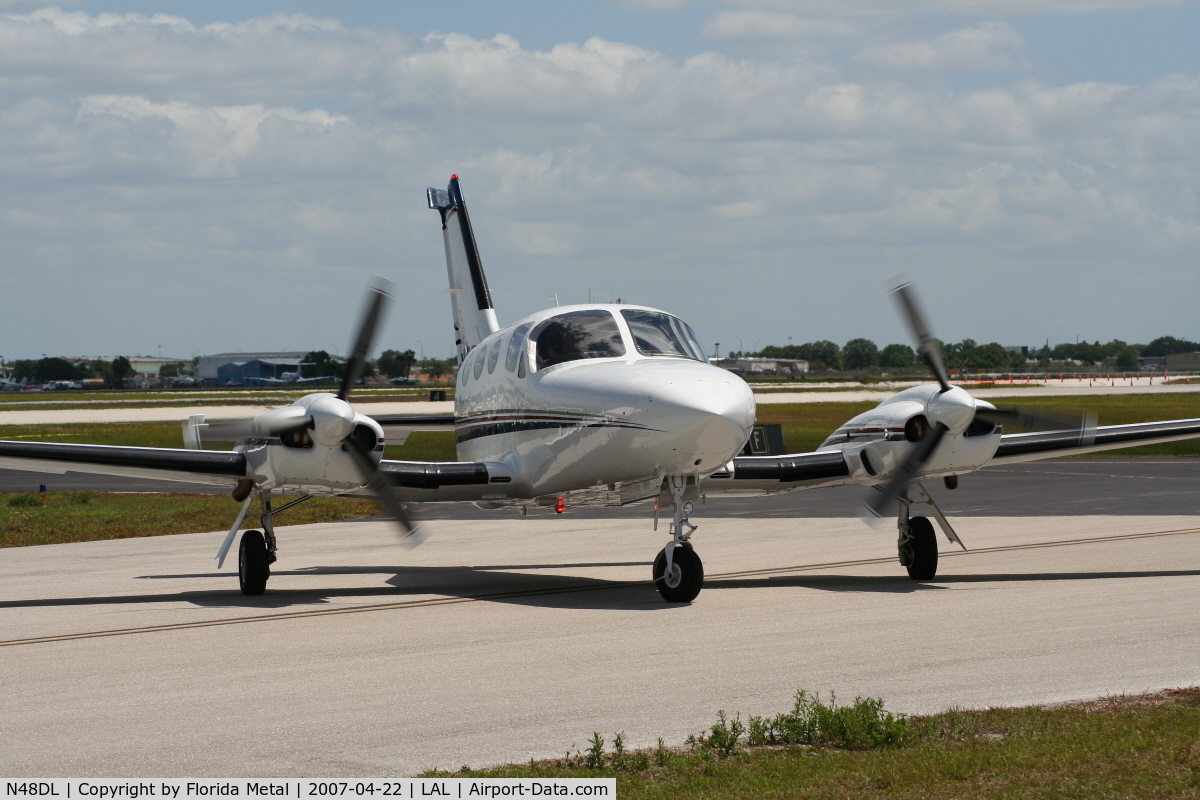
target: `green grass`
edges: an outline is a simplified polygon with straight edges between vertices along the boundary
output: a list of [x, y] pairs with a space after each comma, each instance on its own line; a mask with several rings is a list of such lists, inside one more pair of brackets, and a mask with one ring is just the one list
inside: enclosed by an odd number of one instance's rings
[[[0, 440], [36, 441], [175, 448], [183, 447], [182, 422], [155, 422], [115, 423], [102, 423], [37, 424], [33, 425], [0, 425]], [[231, 449], [232, 444], [211, 443], [206, 445], [206, 449]]]
[[[1200, 417], [1200, 395], [1184, 394], [1122, 395], [989, 398], [998, 407], [1009, 405], [1065, 412], [1087, 409], [1096, 413], [1099, 426]], [[819, 446], [829, 434], [851, 417], [876, 406], [875, 401], [853, 403], [835, 402], [758, 405], [758, 420], [760, 424], [781, 423], [789, 452], [808, 452]], [[1200, 456], [1200, 439], [1109, 451], [1104, 455], [1119, 456]]]
[[[240, 506], [227, 495], [106, 493], [83, 491], [47, 492], [47, 505], [43, 508], [38, 494], [0, 494], [0, 547], [36, 545], [225, 530], [232, 525]], [[291, 525], [361, 518], [383, 513], [374, 500], [359, 498], [314, 498], [278, 516], [278, 523]], [[244, 527], [254, 527], [257, 517], [252, 513], [247, 516]], [[258, 511], [255, 502], [250, 511]]]
[[[89, 409], [95, 410], [201, 406], [211, 405], [232, 406], [284, 406], [314, 391], [327, 391], [328, 387], [297, 391], [282, 392], [272, 391], [250, 391], [218, 393], [166, 392], [159, 394], [147, 392], [114, 393], [62, 392], [28, 393], [0, 393], [0, 410], [66, 410]], [[351, 398], [356, 405], [390, 402], [417, 402], [428, 400], [428, 389], [369, 389], [356, 391]], [[447, 400], [453, 400], [454, 389], [447, 389]]]
[[[1068, 411], [1085, 408], [1096, 412], [1100, 425], [1106, 425], [1200, 417], [1200, 395], [1182, 394], [1141, 394], [1088, 396], [995, 398], [995, 404]], [[181, 422], [143, 422], [139, 423], [78, 423], [55, 425], [0, 425], [0, 439], [128, 445], [177, 448], [182, 446]], [[781, 423], [789, 452], [808, 452], [819, 446], [829, 434], [850, 418], [877, 405], [876, 401], [852, 402], [831, 402], [758, 405], [758, 423]], [[391, 460], [456, 460], [453, 431], [418, 431], [411, 434], [404, 445], [387, 447], [385, 456]], [[1188, 441], [1109, 451], [1112, 456], [1200, 456], [1200, 439]], [[232, 445], [213, 444], [210, 449], [226, 449]]]
[[[779, 715], [804, 730], [785, 745], [749, 741], [753, 720], [738, 733], [733, 720], [723, 713], [708, 731], [689, 738], [687, 746], [629, 752], [620, 733], [609, 751], [601, 734], [594, 734], [586, 751], [574, 750], [561, 759], [454, 773], [462, 777], [616, 777], [620, 798], [758, 798], [793, 797], [867, 800], [881, 798], [1200, 798], [1200, 689], [1188, 689], [1065, 707], [950, 711], [925, 718], [905, 718], [884, 713], [881, 701], [859, 699], [851, 706], [826, 705], [802, 693], [793, 712]], [[426, 776], [450, 775], [433, 771]]]

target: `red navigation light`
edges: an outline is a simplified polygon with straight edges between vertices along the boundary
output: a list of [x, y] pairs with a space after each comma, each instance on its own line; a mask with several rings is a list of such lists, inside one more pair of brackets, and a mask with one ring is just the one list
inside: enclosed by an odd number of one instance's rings
[[451, 179], [452, 180], [456, 180], [460, 177], [456, 174], [452, 174]]
[[563, 496], [558, 496], [555, 502], [555, 506], [554, 507], [555, 513], [560, 514], [564, 513], [565, 509], [565, 501]]

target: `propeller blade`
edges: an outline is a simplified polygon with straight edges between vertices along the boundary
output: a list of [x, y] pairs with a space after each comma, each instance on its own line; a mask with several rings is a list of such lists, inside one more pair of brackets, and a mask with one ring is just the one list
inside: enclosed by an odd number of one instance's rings
[[1008, 424], [1033, 430], [1066, 431], [1080, 430], [1081, 442], [1087, 443], [1094, 442], [1097, 419], [1095, 414], [1091, 412], [1061, 413], [1033, 407], [1005, 407], [994, 409], [979, 407], [976, 411], [976, 417], [999, 425]]
[[246, 437], [266, 436], [277, 437], [289, 433], [313, 428], [313, 420], [310, 415], [301, 418], [283, 419], [272, 424], [260, 422], [255, 427], [255, 420], [248, 419], [206, 423], [196, 426], [199, 442], [236, 442]]
[[921, 468], [931, 457], [949, 429], [939, 421], [918, 441], [906, 460], [894, 472], [888, 483], [880, 487], [875, 487], [878, 493], [863, 502], [860, 516], [869, 521], [873, 519], [882, 519], [884, 510], [888, 502], [905, 491]]
[[360, 443], [352, 437], [348, 437], [344, 442], [343, 446], [351, 455], [364, 479], [364, 483], [374, 494], [390, 515], [397, 521], [403, 532], [401, 538], [406, 545], [413, 546], [420, 543], [424, 538], [417, 535], [419, 529], [413, 522], [410, 516], [397, 496], [393, 487], [379, 470], [378, 467]]
[[933, 336], [920, 308], [912, 284], [907, 281], [893, 288], [892, 292], [903, 312], [906, 321], [917, 343], [917, 351], [934, 372], [943, 392], [947, 391], [951, 388], [938, 343]]
[[337, 394], [338, 400], [346, 400], [352, 388], [361, 377], [364, 365], [373, 343], [379, 323], [395, 284], [376, 275], [376, 285], [370, 289], [356, 339], [353, 345], [343, 381]]

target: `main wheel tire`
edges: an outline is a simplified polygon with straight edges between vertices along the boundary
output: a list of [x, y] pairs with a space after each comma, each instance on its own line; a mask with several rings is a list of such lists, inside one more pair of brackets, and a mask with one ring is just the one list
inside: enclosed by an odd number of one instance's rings
[[263, 534], [257, 530], [248, 530], [242, 536], [239, 548], [239, 582], [241, 591], [244, 595], [253, 596], [262, 595], [265, 591], [266, 584], [270, 575], [269, 556]]
[[909, 524], [912, 537], [913, 557], [912, 564], [907, 567], [908, 575], [915, 580], [932, 580], [936, 575], [938, 563], [938, 548], [936, 536], [933, 526], [927, 517], [910, 517]]
[[704, 574], [701, 560], [690, 545], [685, 543], [674, 548], [672, 570], [670, 575], [666, 575], [666, 549], [660, 551], [653, 564], [653, 574], [655, 586], [665, 601], [684, 603], [691, 602], [699, 593], [702, 587]]

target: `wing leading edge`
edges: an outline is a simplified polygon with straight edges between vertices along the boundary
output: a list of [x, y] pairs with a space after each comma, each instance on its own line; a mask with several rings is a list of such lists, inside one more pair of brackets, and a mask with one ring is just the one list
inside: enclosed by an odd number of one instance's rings
[[[983, 466], [1037, 460], [1200, 438], [1200, 418], [1098, 427], [1082, 430], [1003, 434], [996, 452]], [[705, 481], [705, 490], [729, 492], [784, 491], [868, 482], [855, 477], [841, 450], [825, 450], [777, 456], [739, 457], [732, 460], [733, 471], [718, 472]]]
[[26, 471], [60, 473], [69, 471], [231, 486], [246, 477], [246, 458], [241, 452], [59, 443], [0, 441], [0, 467]]

